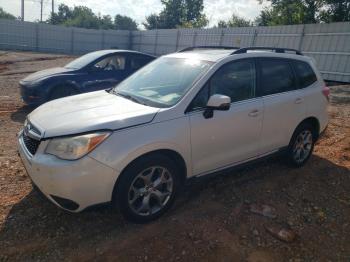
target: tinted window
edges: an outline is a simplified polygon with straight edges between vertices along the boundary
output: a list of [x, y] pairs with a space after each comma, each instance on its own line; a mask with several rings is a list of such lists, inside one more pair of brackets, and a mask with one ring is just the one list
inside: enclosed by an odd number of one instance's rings
[[152, 58], [145, 56], [132, 56], [130, 60], [130, 67], [132, 71], [135, 71], [142, 67], [148, 63], [152, 60]]
[[125, 68], [125, 57], [120, 55], [113, 55], [115, 56], [110, 56], [103, 59], [95, 64], [93, 67], [98, 70], [124, 70]]
[[261, 77], [260, 84], [261, 82], [262, 95], [267, 95], [290, 91], [295, 89], [295, 82], [293, 73], [290, 65], [287, 60], [279, 59], [260, 59]]
[[192, 102], [189, 108], [193, 110], [205, 107], [210, 96], [214, 94], [220, 94], [228, 96], [231, 98], [231, 102], [235, 102], [244, 100], [255, 97], [255, 75], [256, 77], [255, 68], [255, 64], [253, 60], [244, 60], [230, 63], [225, 65], [218, 70], [196, 96]]
[[205, 107], [209, 98], [209, 84], [206, 84], [197, 94], [196, 96], [191, 103], [189, 107], [189, 111], [198, 109], [203, 108]]
[[304, 88], [312, 84], [317, 81], [317, 78], [314, 72], [309, 64], [305, 62], [299, 61], [293, 61], [294, 67], [298, 78], [299, 86], [300, 88]]
[[82, 56], [72, 61], [65, 66], [65, 68], [68, 68], [79, 69], [84, 67], [91, 63], [100, 57], [106, 55], [104, 54], [108, 54], [104, 51], [95, 51], [97, 52], [92, 52]]
[[210, 80], [210, 94], [220, 94], [228, 96], [231, 98], [231, 102], [242, 101], [254, 97], [255, 93], [255, 65], [254, 61], [250, 60], [244, 60], [240, 61], [234, 62], [225, 65], [218, 70]]

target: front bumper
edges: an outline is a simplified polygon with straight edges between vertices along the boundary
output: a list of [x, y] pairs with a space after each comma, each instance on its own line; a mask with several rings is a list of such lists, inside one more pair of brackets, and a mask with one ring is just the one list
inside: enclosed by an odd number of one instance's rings
[[28, 105], [39, 105], [45, 102], [44, 95], [45, 94], [41, 94], [37, 89], [38, 88], [29, 87], [22, 83], [21, 82], [19, 86], [20, 90], [20, 94], [23, 101], [24, 102]]
[[78, 212], [90, 206], [111, 201], [113, 189], [118, 175], [117, 171], [103, 164], [88, 156], [86, 156], [78, 160], [72, 161], [58, 159], [57, 157], [43, 153], [48, 141], [42, 141], [37, 151], [33, 157], [23, 143], [21, 132], [18, 137], [18, 150], [23, 163], [28, 174], [33, 182], [44, 195], [56, 205], [66, 210], [73, 212]]

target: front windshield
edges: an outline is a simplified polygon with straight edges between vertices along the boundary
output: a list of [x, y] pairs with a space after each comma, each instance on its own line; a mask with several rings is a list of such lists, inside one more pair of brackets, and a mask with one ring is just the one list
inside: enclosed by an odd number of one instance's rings
[[99, 52], [91, 52], [76, 59], [72, 61], [65, 66], [65, 68], [74, 69], [80, 69], [84, 67], [92, 62], [98, 58], [101, 57], [101, 53]]
[[113, 89], [113, 93], [118, 93], [125, 96], [131, 97], [147, 105], [158, 107], [170, 107], [178, 102], [197, 79], [210, 67], [211, 63], [191, 58], [182, 58], [162, 57], [144, 67], [119, 84], [118, 86]]

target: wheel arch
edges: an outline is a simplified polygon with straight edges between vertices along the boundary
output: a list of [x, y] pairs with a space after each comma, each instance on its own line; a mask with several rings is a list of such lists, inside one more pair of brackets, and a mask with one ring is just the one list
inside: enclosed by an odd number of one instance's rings
[[319, 120], [315, 117], [313, 116], [311, 116], [306, 118], [298, 124], [298, 125], [294, 130], [292, 135], [291, 138], [291, 140], [296, 130], [302, 125], [306, 123], [311, 125], [314, 129], [315, 133], [314, 134], [316, 138], [316, 140], [318, 139], [320, 132], [320, 124]]
[[180, 172], [181, 176], [180, 178], [181, 184], [184, 184], [187, 178], [188, 173], [188, 168], [185, 160], [180, 153], [172, 149], [158, 149], [156, 150], [150, 151], [139, 156], [134, 159], [127, 164], [122, 170], [115, 183], [112, 194], [112, 202], [113, 200], [115, 195], [118, 190], [118, 187], [120, 183], [122, 177], [126, 170], [134, 163], [142, 158], [155, 154], [159, 154], [164, 155], [173, 160], [178, 167], [180, 168]]

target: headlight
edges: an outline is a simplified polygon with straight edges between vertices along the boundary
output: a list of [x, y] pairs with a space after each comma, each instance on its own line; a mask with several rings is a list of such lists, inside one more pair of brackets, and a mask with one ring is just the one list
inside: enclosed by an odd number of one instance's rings
[[78, 159], [82, 157], [90, 152], [110, 135], [110, 132], [96, 132], [98, 133], [87, 134], [78, 136], [61, 138], [55, 138], [50, 141], [45, 149], [45, 153], [54, 155], [61, 159], [70, 160], [74, 160]]

